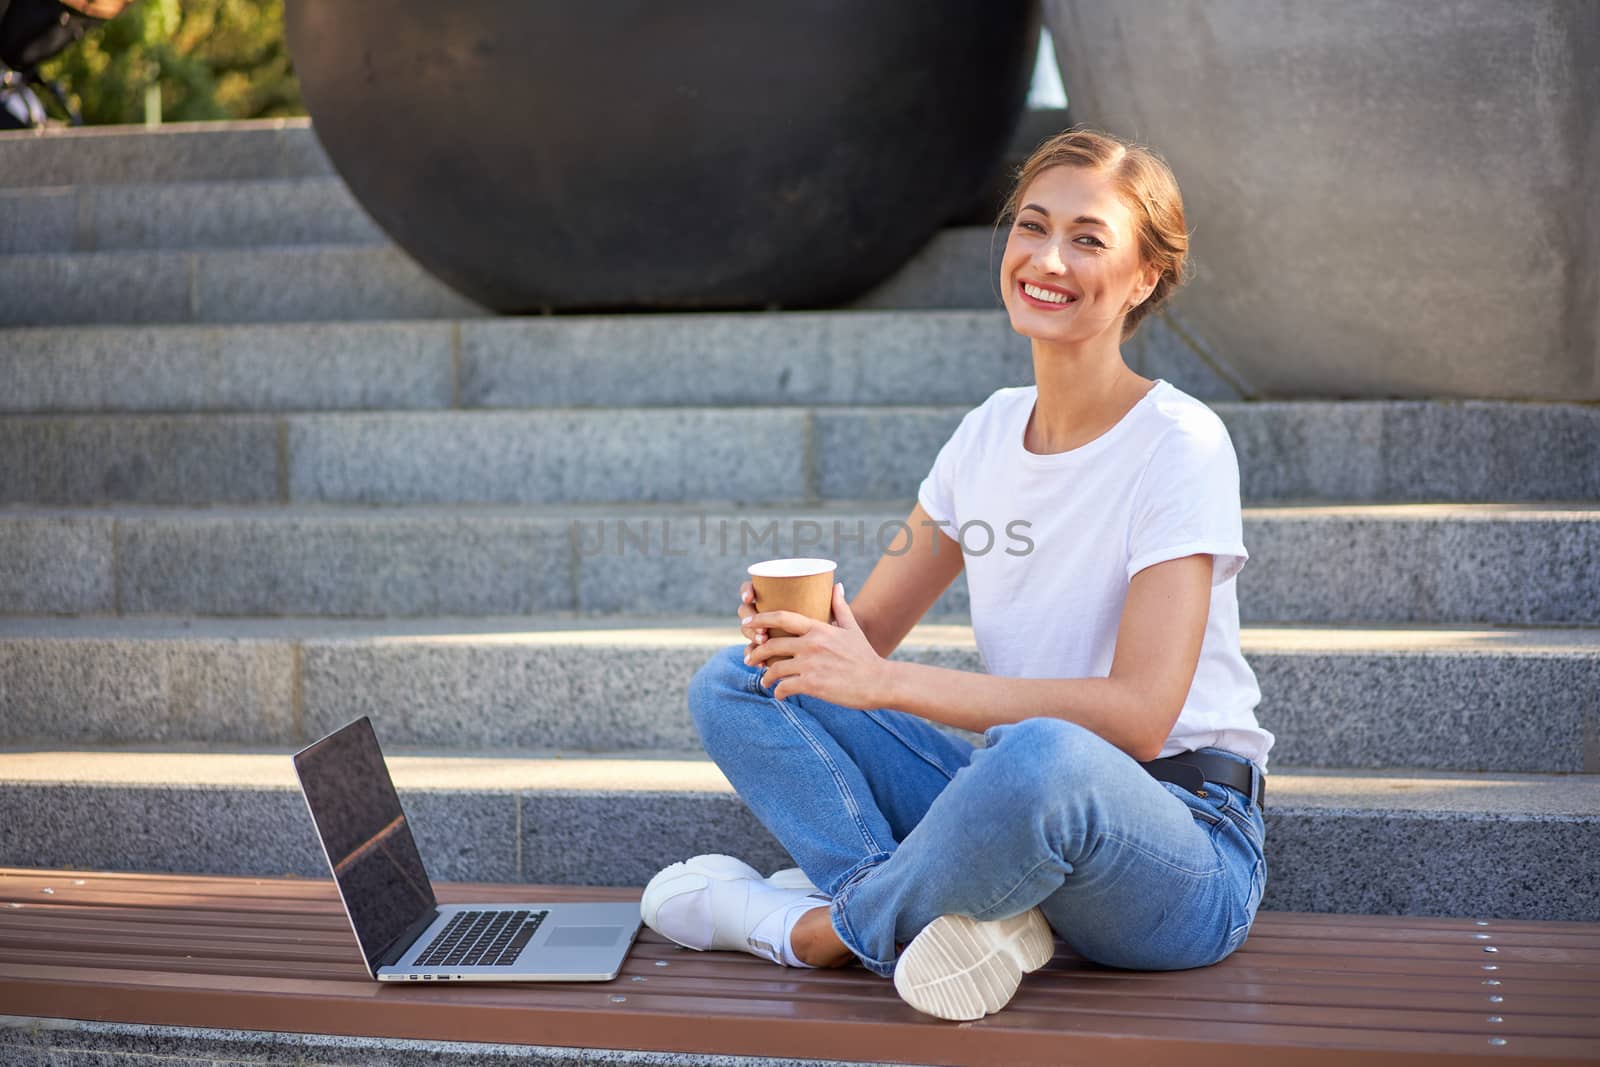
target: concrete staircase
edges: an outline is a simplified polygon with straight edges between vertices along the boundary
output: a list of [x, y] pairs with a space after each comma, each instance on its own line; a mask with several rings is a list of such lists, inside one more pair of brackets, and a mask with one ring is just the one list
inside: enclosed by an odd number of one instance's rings
[[[253, 874], [324, 873], [286, 755], [359, 714], [372, 715], [435, 878], [631, 884], [696, 851], [733, 851], [771, 869], [786, 860], [699, 750], [684, 702], [687, 679], [716, 649], [738, 641], [733, 609], [746, 562], [784, 553], [836, 555], [848, 591], [859, 588], [948, 433], [994, 387], [1031, 381], [1027, 344], [1011, 333], [990, 282], [988, 228], [952, 225], [900, 273], [850, 308], [830, 312], [493, 318], [432, 280], [384, 240], [334, 176], [306, 124], [289, 122], [0, 139], [0, 864]], [[1129, 346], [1130, 363], [1210, 401], [1228, 424], [1241, 460], [1251, 561], [1239, 579], [1245, 648], [1265, 694], [1258, 715], [1279, 739], [1270, 759], [1267, 909], [1600, 920], [1600, 410], [1592, 406], [1477, 402], [1245, 402], [1224, 360], [1191, 348], [1170, 316]], [[960, 580], [896, 655], [977, 670]]]

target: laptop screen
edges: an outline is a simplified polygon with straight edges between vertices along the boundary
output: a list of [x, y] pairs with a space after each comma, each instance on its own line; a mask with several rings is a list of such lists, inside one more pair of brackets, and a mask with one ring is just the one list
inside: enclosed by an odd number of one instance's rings
[[436, 900], [368, 717], [362, 717], [296, 754], [293, 760], [310, 810], [363, 953], [374, 974], [384, 952], [394, 940], [436, 909]]

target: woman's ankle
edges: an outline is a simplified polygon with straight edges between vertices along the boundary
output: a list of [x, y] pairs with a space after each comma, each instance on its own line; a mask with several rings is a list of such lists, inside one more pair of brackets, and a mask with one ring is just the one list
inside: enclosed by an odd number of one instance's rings
[[854, 954], [844, 944], [833, 927], [828, 907], [824, 905], [809, 910], [796, 923], [790, 934], [790, 948], [796, 958], [814, 967], [838, 967], [850, 962]]

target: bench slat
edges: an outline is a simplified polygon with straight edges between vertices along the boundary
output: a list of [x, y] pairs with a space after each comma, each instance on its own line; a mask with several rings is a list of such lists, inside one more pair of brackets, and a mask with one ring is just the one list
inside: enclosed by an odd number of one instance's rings
[[[107, 901], [126, 900], [143, 893], [153, 902], [179, 895], [188, 899], [206, 895], [227, 902], [254, 912], [265, 905], [249, 901], [272, 901], [300, 914], [304, 901], [324, 906], [308, 910], [313, 914], [330, 909], [338, 913], [340, 905], [331, 879], [235, 877], [209, 875], [43, 870], [0, 866], [0, 901], [43, 901], [39, 890], [73, 888], [80, 893], [105, 889]], [[1336, 930], [1341, 937], [1408, 941], [1443, 935], [1454, 936], [1478, 917], [1454, 918], [1299, 912], [1263, 912], [1294, 921], [1278, 928], [1282, 936], [1327, 936], [1317, 931]], [[581, 900], [620, 901], [639, 899], [640, 890], [614, 887], [536, 886], [520, 883], [433, 883], [440, 903], [468, 903], [495, 899], [524, 900], [536, 889], [541, 897], [553, 902]], [[1500, 929], [1499, 936], [1552, 934], [1560, 944], [1600, 947], [1600, 923], [1491, 918], [1485, 930]], [[69, 886], [74, 879], [86, 883], [82, 888]]]
[[[1474, 1053], [1522, 1062], [1600, 1063], [1600, 924], [1368, 916], [1358, 917], [1262, 912], [1246, 945], [1217, 966], [1181, 972], [1119, 971], [1088, 964], [1062, 946], [1054, 962], [1028, 979], [1006, 1010], [974, 1024], [949, 1024], [921, 1016], [899, 1001], [890, 983], [861, 970], [787, 971], [745, 954], [685, 951], [645, 929], [615, 983], [374, 983], [367, 978], [331, 882], [0, 869], [0, 1014], [383, 1037], [479, 1041], [730, 1054], [985, 1065], [1060, 1062], [1064, 1041], [1081, 1056], [1127, 1056], [1130, 1040], [1148, 1042], [1148, 1055], [1178, 1054], [1188, 1063], [1280, 1062], [1342, 1064], [1355, 1051], [1421, 1064]], [[442, 902], [598, 899], [637, 900], [638, 889], [447, 884], [436, 887]]]
[[[1487, 1013], [1486, 991], [1465, 989], [1421, 994], [1389, 987], [1285, 986], [1272, 975], [1263, 980], [1231, 980], [1197, 990], [1191, 978], [1163, 986], [1113, 987], [1089, 977], [1060, 981], [1048, 973], [1030, 980], [1027, 990], [1041, 994], [1045, 1010], [1053, 1005], [1071, 1011], [1090, 999], [1098, 1007], [1116, 1002], [1124, 1010], [1163, 1015], [1176, 1001], [1193, 1000], [1214, 1017], [1227, 1017], [1233, 1006], [1249, 1001], [1253, 1018], [1280, 1004], [1338, 1011], [1394, 1008], [1398, 999], [1407, 1011]], [[796, 983], [786, 978], [731, 977], [719, 974], [685, 976], [681, 971], [673, 977], [678, 981], [693, 980], [697, 992], [726, 996], [787, 996], [799, 1000], [882, 994], [882, 984], [862, 975], [877, 988], [863, 989], [860, 983], [840, 981]], [[136, 972], [172, 968], [171, 957], [35, 950], [8, 952], [8, 963]], [[1543, 998], [1536, 1004], [1523, 1004], [1531, 994], [1520, 987], [1514, 1007], [1520, 1017], [1550, 1016], [1580, 1020], [1576, 1029], [1555, 1028], [1552, 1033], [1590, 1033], [1595, 999], [1572, 996]], [[199, 959], [183, 962], [184, 974], [235, 974], [245, 977], [275, 977], [282, 973], [281, 966], [264, 962]], [[303, 964], [295, 970], [302, 977], [365, 981], [365, 972], [357, 965]]]
[[[218, 988], [223, 979], [183, 991], [184, 997], [153, 995], [149, 987], [109, 984], [86, 991], [69, 982], [81, 1010], [97, 1018], [174, 1025], [313, 1031], [334, 1034], [716, 1053], [980, 1064], [1059, 1064], [1064, 1042], [1085, 1059], [1128, 1053], [1132, 1041], [1147, 1042], [1150, 1054], [1173, 1053], [1196, 1065], [1283, 1061], [1331, 1067], [1348, 1063], [1350, 1052], [1387, 1053], [1414, 1063], [1446, 1065], [1464, 1054], [1487, 1051], [1519, 1063], [1594, 1062], [1595, 1038], [1525, 1036], [1487, 1027], [1476, 1033], [1374, 1029], [1357, 1026], [1303, 1026], [1234, 1021], [1113, 1016], [1097, 1012], [1062, 1013], [1033, 1011], [1023, 996], [998, 1015], [974, 1024], [954, 1025], [921, 1018], [890, 1020], [862, 1005], [708, 997], [655, 997], [629, 992], [626, 1004], [552, 1008], [541, 1002], [459, 995], [470, 987], [404, 987], [388, 998], [331, 998], [336, 1005], [322, 1001], [300, 981], [270, 992]], [[26, 968], [27, 987], [19, 992], [11, 979], [0, 979], [0, 1002], [23, 1014], [45, 1015], [26, 993], [49, 992], [49, 976]], [[1506, 1034], [1507, 1045], [1495, 1050], [1486, 1044], [1489, 1033]]]

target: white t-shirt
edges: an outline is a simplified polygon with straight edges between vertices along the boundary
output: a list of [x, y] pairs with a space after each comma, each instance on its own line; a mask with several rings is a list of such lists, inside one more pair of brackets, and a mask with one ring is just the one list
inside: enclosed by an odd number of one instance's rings
[[962, 543], [975, 639], [987, 672], [1008, 677], [1067, 678], [1109, 676], [1123, 604], [1132, 575], [1155, 563], [1199, 553], [1213, 554], [1213, 586], [1206, 628], [1193, 684], [1160, 756], [1214, 746], [1254, 760], [1265, 770], [1274, 735], [1260, 727], [1253, 710], [1261, 698], [1255, 675], [1241, 654], [1235, 577], [1246, 561], [1237, 460], [1226, 426], [1205, 404], [1161, 379], [1113, 428], [1080, 448], [1043, 456], [1024, 448], [1024, 433], [1037, 397], [1037, 386], [1001, 388], [963, 418], [920, 487], [918, 501], [946, 534]]

